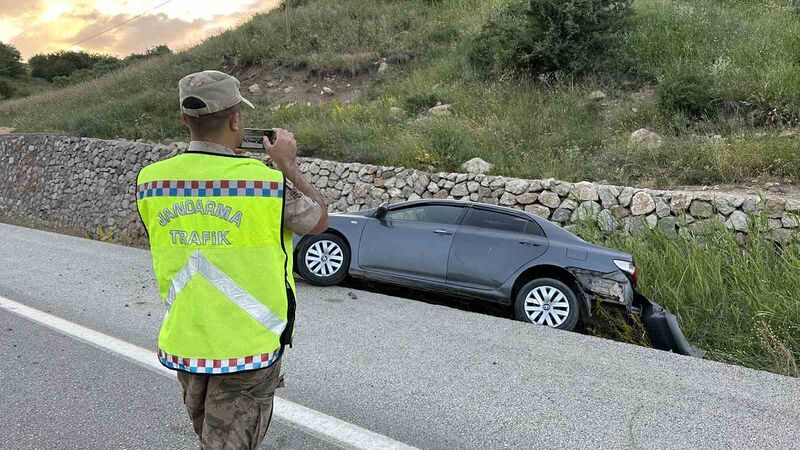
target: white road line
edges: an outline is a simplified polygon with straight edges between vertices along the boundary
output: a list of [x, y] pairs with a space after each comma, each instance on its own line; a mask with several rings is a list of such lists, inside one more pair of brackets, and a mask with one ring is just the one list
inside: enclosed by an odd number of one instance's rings
[[[415, 450], [416, 448], [394, 440], [388, 437], [368, 430], [281, 398], [275, 397], [274, 416], [278, 419], [329, 442], [349, 448], [362, 449], [394, 449]], [[162, 375], [175, 378], [174, 372], [164, 367], [158, 362], [154, 351], [148, 350], [77, 324], [13, 301], [0, 295], [0, 308], [18, 315], [95, 346], [122, 356], [142, 366], [155, 371]]]

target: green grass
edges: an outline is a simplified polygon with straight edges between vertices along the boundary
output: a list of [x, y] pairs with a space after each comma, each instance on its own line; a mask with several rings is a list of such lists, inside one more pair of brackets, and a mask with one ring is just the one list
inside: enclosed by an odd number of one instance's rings
[[645, 296], [668, 308], [682, 319], [682, 328], [688, 340], [708, 352], [707, 357], [711, 359], [800, 378], [800, 250], [800, 241], [778, 246], [755, 229], [742, 244], [726, 229], [719, 224], [696, 236], [669, 237], [658, 229], [633, 235], [602, 235], [594, 231], [596, 227], [582, 227], [579, 232], [588, 240], [633, 254], [641, 273], [639, 288]]
[[[679, 69], [710, 80], [720, 98], [751, 102], [759, 108], [774, 108], [789, 119], [799, 113], [800, 72], [795, 50], [800, 42], [799, 9], [788, 0], [737, 1], [731, 0], [634, 0], [635, 19], [624, 43], [624, 60], [608, 63], [620, 71], [586, 79], [508, 79], [490, 83], [473, 73], [463, 60], [468, 39], [507, 1], [447, 0], [433, 3], [409, 0], [375, 2], [318, 0], [290, 9], [288, 19], [282, 10], [258, 15], [242, 26], [212, 38], [187, 51], [150, 60], [87, 83], [27, 98], [0, 103], [0, 125], [23, 131], [55, 131], [96, 137], [162, 140], [187, 137], [178, 117], [175, 85], [184, 74], [211, 67], [236, 73], [282, 66], [317, 74], [359, 74], [372, 70], [381, 57], [409, 59], [374, 80], [366, 94], [348, 106], [333, 103], [311, 108], [301, 104], [272, 111], [268, 98], [247, 118], [252, 125], [291, 127], [306, 154], [339, 159], [453, 171], [465, 160], [478, 155], [497, 165], [496, 173], [521, 177], [606, 180], [613, 183], [660, 187], [679, 184], [737, 183], [755, 178], [796, 180], [800, 172], [800, 152], [795, 138], [780, 136], [781, 127], [757, 127], [738, 117], [696, 121], [660, 110], [655, 95], [635, 95], [642, 86], [653, 86]], [[627, 145], [628, 134], [644, 126], [664, 135], [665, 146], [657, 152]], [[454, 105], [453, 117], [424, 121], [416, 120], [425, 105], [437, 100]], [[610, 97], [605, 105], [587, 99], [589, 92], [601, 88]], [[399, 119], [388, 114], [392, 105], [406, 109]]]
[[800, 44], [800, 26], [797, 3], [789, 0], [635, 0], [637, 31], [631, 34], [626, 46], [636, 62], [636, 67], [642, 75], [657, 80], [675, 71], [686, 71], [712, 80], [721, 98], [762, 102], [773, 107], [786, 107], [795, 113], [800, 112], [800, 61], [797, 57], [797, 49]]

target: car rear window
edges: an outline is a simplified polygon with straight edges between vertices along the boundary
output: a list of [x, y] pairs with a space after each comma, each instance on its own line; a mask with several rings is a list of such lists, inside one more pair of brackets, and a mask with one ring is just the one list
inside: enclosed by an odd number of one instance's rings
[[539, 235], [544, 235], [540, 226], [533, 221], [513, 215], [480, 209], [473, 209], [470, 215], [467, 219], [466, 225], [476, 227], [501, 231]]
[[412, 207], [389, 211], [386, 215], [386, 219], [398, 221], [412, 221], [433, 223], [446, 224], [456, 224], [465, 207], [442, 205], [426, 205], [422, 206]]

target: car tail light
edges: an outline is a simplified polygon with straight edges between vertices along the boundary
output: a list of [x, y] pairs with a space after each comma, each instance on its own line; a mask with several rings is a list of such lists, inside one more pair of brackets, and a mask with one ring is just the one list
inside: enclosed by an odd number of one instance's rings
[[633, 284], [636, 285], [638, 282], [638, 274], [639, 276], [638, 270], [634, 262], [632, 261], [618, 260], [614, 260], [614, 264], [622, 271], [630, 276]]

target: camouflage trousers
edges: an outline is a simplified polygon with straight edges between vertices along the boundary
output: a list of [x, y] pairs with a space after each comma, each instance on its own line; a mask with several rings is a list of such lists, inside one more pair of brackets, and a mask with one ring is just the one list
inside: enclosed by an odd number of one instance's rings
[[182, 386], [184, 403], [200, 441], [200, 449], [205, 450], [254, 450], [258, 448], [265, 436], [272, 417], [274, 392], [279, 387], [283, 387], [283, 378], [280, 374], [281, 359], [266, 369], [223, 375], [204, 375], [178, 372], [178, 379]]

